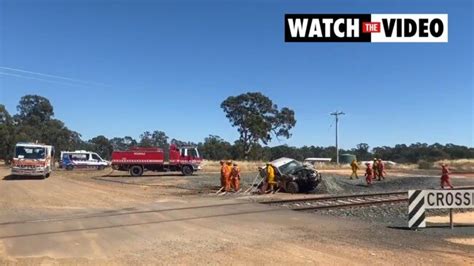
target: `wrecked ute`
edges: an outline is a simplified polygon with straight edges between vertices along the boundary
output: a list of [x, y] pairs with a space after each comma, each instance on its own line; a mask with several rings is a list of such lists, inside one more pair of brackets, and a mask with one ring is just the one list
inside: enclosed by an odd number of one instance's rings
[[307, 192], [312, 191], [318, 186], [322, 179], [321, 174], [313, 167], [291, 158], [283, 157], [270, 162], [275, 169], [276, 176], [276, 180], [280, 189], [286, 192], [291, 193]]

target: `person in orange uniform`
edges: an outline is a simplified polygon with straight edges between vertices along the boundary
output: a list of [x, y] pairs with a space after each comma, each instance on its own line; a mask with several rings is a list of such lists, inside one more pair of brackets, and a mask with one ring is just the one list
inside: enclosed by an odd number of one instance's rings
[[365, 175], [367, 184], [369, 187], [372, 183], [373, 175], [373, 170], [370, 164], [371, 163], [366, 163], [366, 171]]
[[351, 163], [352, 175], [351, 173], [350, 179], [354, 179], [353, 178], [354, 175], [357, 180], [359, 178], [357, 174], [357, 169], [358, 171], [359, 167], [356, 160], [354, 159]]
[[240, 170], [237, 164], [238, 163], [234, 163], [232, 168], [231, 175], [231, 185], [235, 192], [238, 192], [240, 189]]
[[450, 174], [450, 172], [447, 164], [442, 164], [442, 170], [441, 183], [440, 185], [442, 189], [444, 189], [444, 185], [448, 185], [452, 190], [453, 187], [450, 182], [449, 172]]
[[226, 192], [230, 192], [231, 185], [231, 181], [232, 165], [232, 161], [228, 160], [224, 169], [224, 174], [225, 186], [225, 190]]
[[220, 178], [221, 184], [221, 188], [225, 188], [225, 168], [226, 166], [224, 160], [222, 160], [220, 161], [221, 169], [221, 174]]
[[[385, 169], [384, 171], [385, 167], [383, 161], [380, 159], [378, 159], [377, 168], [378, 181], [381, 181], [381, 179], [385, 179]], [[375, 172], [375, 169], [374, 170]]]

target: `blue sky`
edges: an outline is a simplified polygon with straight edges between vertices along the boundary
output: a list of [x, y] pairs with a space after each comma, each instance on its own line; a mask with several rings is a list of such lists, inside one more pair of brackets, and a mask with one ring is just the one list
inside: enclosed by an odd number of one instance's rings
[[[361, 142], [374, 146], [421, 142], [453, 143], [473, 146], [473, 5], [471, 0], [417, 1], [350, 1], [344, 0], [278, 1], [47, 1], [0, 0], [0, 66], [85, 81], [74, 81], [1, 68], [0, 73], [0, 103], [5, 104], [10, 113], [14, 113], [20, 97], [26, 94], [38, 94], [49, 98], [55, 109], [55, 116], [65, 122], [68, 127], [81, 133], [84, 140], [101, 134], [109, 137], [130, 135], [136, 137], [145, 130], [164, 130], [170, 137], [198, 142], [211, 133], [233, 142], [238, 137], [236, 129], [232, 128], [219, 106], [226, 97], [250, 91], [261, 91], [281, 107], [287, 106], [295, 110], [297, 122], [290, 140], [273, 141], [271, 145], [334, 145], [334, 124], [330, 112], [341, 109], [348, 114], [341, 119], [340, 143], [343, 148], [350, 148]], [[284, 13], [447, 13], [449, 17], [449, 43], [284, 43]]]

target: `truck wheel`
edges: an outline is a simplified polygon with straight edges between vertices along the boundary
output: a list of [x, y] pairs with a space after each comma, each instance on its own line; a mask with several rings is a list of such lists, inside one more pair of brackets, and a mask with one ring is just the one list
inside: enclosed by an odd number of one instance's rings
[[66, 168], [67, 171], [69, 171], [73, 170], [74, 166], [73, 168], [73, 165], [67, 165]]
[[50, 177], [50, 173], [47, 173], [45, 176], [45, 178], [49, 178]]
[[142, 176], [143, 172], [143, 168], [141, 166], [135, 165], [136, 166], [132, 166], [129, 171], [131, 176], [137, 177], [138, 176]]
[[295, 193], [298, 193], [299, 191], [299, 187], [297, 183], [295, 182], [289, 182], [288, 184], [287, 182], [286, 191], [293, 194]]
[[104, 168], [103, 164], [102, 166], [101, 164], [99, 167], [98, 165], [98, 170], [103, 170]]
[[191, 166], [186, 165], [182, 167], [182, 174], [186, 176], [191, 175], [193, 174], [193, 170]]

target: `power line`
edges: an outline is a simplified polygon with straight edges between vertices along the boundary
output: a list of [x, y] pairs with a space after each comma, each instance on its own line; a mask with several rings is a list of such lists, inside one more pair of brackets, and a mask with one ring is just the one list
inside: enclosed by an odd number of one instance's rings
[[338, 166], [339, 164], [339, 154], [338, 137], [338, 126], [339, 116], [341, 115], [345, 115], [345, 113], [340, 111], [337, 111], [330, 114], [331, 115], [335, 116], [335, 125], [336, 123], [335, 132], [336, 156], [336, 162]]
[[15, 77], [27, 79], [37, 80], [46, 82], [58, 84], [63, 85], [73, 86], [82, 87], [89, 87], [85, 84], [79, 84], [64, 82], [54, 80], [50, 80], [36, 77], [33, 77], [16, 74], [3, 72], [0, 72], [0, 75], [3, 75]]
[[53, 75], [39, 72], [36, 72], [20, 69], [1, 66], [0, 65], [0, 69], [11, 71], [24, 73], [41, 76], [50, 78], [66, 80], [72, 82], [81, 83], [84, 85], [93, 85], [104, 86], [108, 86], [108, 85], [101, 83], [76, 79], [71, 78], [57, 75]]

